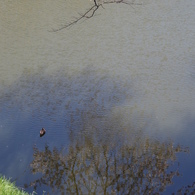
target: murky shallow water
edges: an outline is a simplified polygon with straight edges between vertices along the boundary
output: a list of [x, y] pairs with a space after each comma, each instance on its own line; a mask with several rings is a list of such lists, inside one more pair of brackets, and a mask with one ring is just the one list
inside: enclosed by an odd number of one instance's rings
[[[70, 193], [94, 193], [101, 194], [105, 192], [122, 194], [135, 193], [175, 192], [183, 186], [192, 185], [194, 181], [194, 156], [195, 100], [195, 86], [194, 82], [195, 74], [195, 28], [195, 3], [191, 1], [146, 1], [141, 5], [133, 7], [119, 4], [105, 5], [105, 9], [99, 9], [96, 15], [91, 19], [77, 24], [68, 29], [54, 33], [50, 30], [58, 28], [70, 21], [75, 14], [84, 10], [89, 6], [88, 2], [66, 1], [27, 1], [26, 3], [18, 1], [2, 1], [1, 15], [0, 82], [0, 173], [15, 180], [18, 185], [27, 187], [27, 191], [31, 192], [36, 186], [36, 190], [40, 195], [44, 190], [52, 194], [52, 187], [57, 194], [63, 191]], [[39, 132], [42, 127], [47, 130], [46, 135], [40, 139]], [[188, 154], [185, 147], [189, 147], [190, 153]]]

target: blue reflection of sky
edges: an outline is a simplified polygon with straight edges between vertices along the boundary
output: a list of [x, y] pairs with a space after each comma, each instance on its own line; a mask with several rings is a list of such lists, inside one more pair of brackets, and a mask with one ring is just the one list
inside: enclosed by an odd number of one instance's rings
[[[120, 84], [107, 78], [103, 79], [99, 76], [95, 76], [90, 71], [88, 75], [81, 75], [69, 80], [61, 78], [57, 81], [50, 79], [50, 80], [37, 76], [24, 79], [25, 75], [24, 74], [21, 80], [9, 89], [6, 89], [1, 98], [1, 109], [0, 116], [1, 120], [0, 125], [0, 131], [1, 135], [0, 140], [0, 160], [1, 158], [0, 170], [1, 174], [5, 175], [13, 179], [17, 179], [16, 183], [20, 186], [33, 180], [34, 176], [29, 176], [29, 164], [32, 160], [33, 151], [32, 149], [35, 144], [40, 150], [44, 149], [45, 144], [48, 144], [50, 148], [55, 147], [59, 148], [68, 146], [70, 141], [69, 136], [71, 132], [76, 133], [84, 133], [88, 127], [84, 125], [88, 121], [100, 118], [100, 119], [109, 111], [113, 104], [117, 105], [124, 99], [123, 95], [124, 89], [120, 88]], [[39, 131], [43, 126], [46, 130], [46, 134], [41, 139], [39, 136]]]
[[[1, 161], [0, 166], [0, 173], [13, 180], [17, 179], [15, 183], [22, 187], [23, 187], [24, 183], [29, 183], [35, 177], [29, 173], [29, 165], [33, 158], [33, 146], [36, 145], [40, 150], [44, 149], [46, 143], [53, 147], [53, 146], [60, 147], [63, 145], [64, 147], [69, 143], [67, 130], [65, 124], [58, 118], [55, 122], [47, 119], [41, 120], [39, 118], [31, 117], [28, 112], [27, 115], [17, 108], [17, 106], [11, 108], [4, 108], [0, 114], [1, 121], [0, 132], [1, 133], [0, 140], [0, 157]], [[39, 131], [43, 126], [47, 130], [46, 135], [40, 138]], [[38, 194], [42, 192], [43, 189], [39, 189]]]
[[[0, 140], [0, 160], [1, 158], [0, 170], [1, 174], [5, 175], [14, 179], [17, 178], [17, 184], [21, 186], [25, 183], [32, 181], [36, 176], [29, 174], [29, 164], [33, 158], [33, 152], [32, 148], [35, 144], [41, 151], [47, 142], [50, 148], [57, 147], [69, 147], [71, 133], [78, 136], [83, 133], [89, 130], [87, 124], [94, 120], [93, 127], [100, 129], [105, 120], [116, 125], [119, 121], [129, 127], [133, 124], [135, 129], [136, 123], [139, 124], [137, 128], [143, 127], [144, 123], [148, 129], [148, 119], [139, 116], [139, 112], [134, 117], [135, 121], [130, 120], [131, 113], [129, 113], [128, 106], [121, 110], [120, 106], [124, 107], [124, 103], [127, 98], [130, 100], [133, 95], [130, 91], [133, 89], [125, 87], [131, 85], [124, 85], [118, 81], [97, 74], [92, 71], [86, 72], [66, 80], [63, 76], [59, 75], [57, 80], [51, 78], [49, 79], [39, 76], [26, 77], [26, 79], [24, 74], [22, 78], [15, 86], [11, 88], [9, 93], [5, 93], [1, 100], [1, 110], [0, 114], [1, 122], [0, 131], [1, 135]], [[186, 133], [180, 136], [176, 135], [174, 142], [186, 146], [190, 146], [190, 155], [182, 154], [177, 157], [180, 164], [179, 168], [184, 177], [175, 178], [175, 184], [166, 191], [174, 191], [179, 186], [193, 182], [193, 177], [189, 177], [189, 172], [192, 175], [195, 152], [193, 142], [194, 134], [190, 135], [190, 133], [195, 126], [193, 118], [187, 117], [186, 121]], [[41, 138], [39, 136], [39, 130], [43, 127], [47, 130], [46, 135]], [[151, 136], [156, 139], [159, 139], [160, 134]], [[38, 189], [39, 194], [45, 189]], [[109, 117], [116, 119], [110, 121]], [[26, 87], [22, 87], [25, 82]]]

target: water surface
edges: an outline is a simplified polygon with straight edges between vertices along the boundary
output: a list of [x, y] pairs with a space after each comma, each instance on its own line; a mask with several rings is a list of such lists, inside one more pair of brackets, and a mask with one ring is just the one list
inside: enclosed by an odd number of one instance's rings
[[[149, 0], [138, 3], [141, 5], [109, 4], [98, 10], [93, 18], [84, 20], [69, 28], [52, 33], [52, 29], [57, 29], [67, 24], [93, 4], [88, 1], [38, 1], [2, 1], [0, 15], [1, 19], [0, 78], [0, 173], [15, 180], [18, 186], [25, 187], [30, 193], [34, 188], [39, 193], [46, 191], [52, 194], [52, 190], [60, 194], [64, 191], [68, 193], [105, 193], [105, 188], [108, 193], [128, 194], [132, 189], [131, 193], [153, 193], [157, 192], [165, 194], [175, 192], [183, 186], [192, 185], [194, 181], [194, 160], [195, 96], [195, 87], [194, 83], [195, 75], [195, 16], [194, 12], [195, 4], [192, 0], [182, 1], [157, 1]], [[40, 139], [39, 132], [43, 126], [47, 131], [46, 135]], [[190, 155], [186, 151], [185, 147], [189, 147]], [[149, 165], [153, 163], [154, 171]], [[149, 185], [154, 184], [155, 189]], [[127, 186], [127, 181], [132, 181]], [[163, 186], [157, 186], [158, 182]]]

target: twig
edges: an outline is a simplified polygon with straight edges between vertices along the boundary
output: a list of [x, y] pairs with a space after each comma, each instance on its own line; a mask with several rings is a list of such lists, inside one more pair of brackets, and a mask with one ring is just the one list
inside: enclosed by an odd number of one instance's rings
[[129, 5], [132, 7], [132, 5], [142, 5], [140, 4], [134, 3], [134, 1], [130, 2], [123, 0], [113, 0], [106, 2], [106, 1], [101, 3], [97, 3], [97, 0], [92, 0], [94, 1], [94, 5], [90, 8], [83, 14], [78, 14], [81, 16], [77, 18], [68, 24], [61, 27], [57, 29], [53, 29], [49, 32], [56, 32], [62, 30], [71, 26], [75, 24], [81, 20], [85, 18], [88, 19], [92, 18], [97, 10], [98, 10], [100, 6], [104, 9], [103, 4], [104, 4], [121, 3]]

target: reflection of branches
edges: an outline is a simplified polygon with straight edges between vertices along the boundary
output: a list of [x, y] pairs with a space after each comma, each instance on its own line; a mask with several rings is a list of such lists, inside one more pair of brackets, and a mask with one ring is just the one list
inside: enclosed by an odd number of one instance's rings
[[101, 143], [98, 145], [93, 145], [87, 141], [87, 139], [81, 143], [78, 142], [70, 146], [66, 154], [54, 148], [52, 152], [47, 145], [44, 151], [39, 151], [35, 146], [34, 151], [34, 159], [31, 165], [32, 169], [32, 173], [36, 173], [41, 172], [43, 177], [31, 183], [35, 190], [38, 185], [49, 185], [53, 190], [58, 189], [61, 193], [70, 194], [109, 194], [113, 193], [122, 194], [153, 194], [163, 192], [168, 185], [172, 184], [172, 178], [179, 174], [178, 169], [168, 172], [168, 168], [170, 168], [171, 162], [173, 163], [176, 159], [176, 152], [186, 151], [178, 147], [177, 148], [173, 147], [172, 143], [165, 143], [155, 142], [148, 139], [142, 140], [139, 144], [136, 140], [134, 144], [110, 144]]
[[184, 186], [181, 188], [175, 193], [172, 194], [174, 195], [187, 194], [194, 195], [195, 193], [195, 181], [190, 185]]
[[81, 20], [83, 19], [87, 19], [92, 18], [97, 10], [101, 7], [103, 8], [103, 4], [120, 3], [126, 4], [129, 5], [140, 5], [142, 4], [138, 4], [133, 1], [132, 2], [123, 0], [116, 0], [106, 1], [102, 0], [101, 2], [98, 2], [98, 0], [93, 0], [94, 3], [92, 7], [87, 10], [84, 14], [80, 14], [80, 17], [77, 18], [73, 21], [68, 24], [63, 26], [63, 27], [57, 29], [53, 29], [52, 32], [56, 32], [63, 29], [71, 26], [75, 24]]

